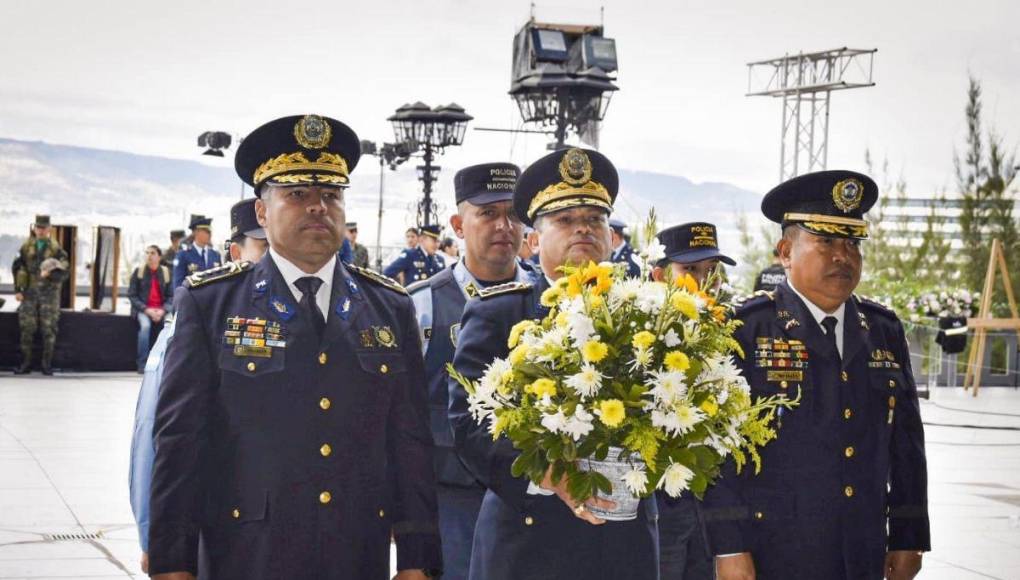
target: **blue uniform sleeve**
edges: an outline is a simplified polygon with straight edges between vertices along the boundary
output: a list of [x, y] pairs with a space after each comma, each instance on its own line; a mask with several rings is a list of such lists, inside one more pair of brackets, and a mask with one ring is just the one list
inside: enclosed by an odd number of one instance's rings
[[[749, 470], [745, 468], [741, 474], [737, 474], [735, 461], [729, 457], [722, 465], [720, 476], [714, 485], [707, 490], [702, 506], [709, 542], [709, 552], [714, 555], [735, 554], [751, 551], [750, 538], [750, 510], [743, 492], [743, 484]], [[735, 334], [745, 353], [754, 353], [754, 339], [745, 323]], [[750, 377], [751, 366], [748, 358], [742, 359], [734, 355], [734, 363], [745, 377]]]
[[[469, 411], [468, 392], [452, 377], [449, 381], [449, 414], [457, 452], [464, 463], [482, 483], [506, 502], [520, 510], [524, 509], [529, 479], [512, 477], [511, 467], [519, 453], [505, 436], [494, 442], [486, 425], [479, 425]], [[512, 325], [519, 317], [510, 312], [498, 311], [491, 302], [480, 300], [469, 300], [461, 322], [461, 329], [453, 362], [455, 369], [469, 379], [477, 381], [494, 358], [508, 355], [507, 340]]]
[[903, 363], [904, 379], [904, 394], [896, 404], [891, 441], [890, 458], [891, 468], [888, 500], [889, 516], [889, 526], [888, 551], [901, 550], [926, 551], [931, 550], [927, 494], [927, 473], [924, 435], [916, 386], [910, 364], [909, 352], [902, 324], [897, 324], [896, 341], [897, 356]]
[[207, 440], [215, 390], [219, 384], [218, 363], [211, 355], [211, 347], [204, 325], [206, 318], [190, 289], [181, 287], [176, 291], [174, 301], [177, 308], [174, 339], [167, 350], [153, 429], [155, 444], [150, 501], [150, 574], [188, 571], [197, 574], [199, 532], [204, 498]]
[[442, 552], [438, 526], [438, 514], [434, 465], [434, 446], [430, 426], [424, 365], [420, 350], [419, 332], [412, 307], [406, 308], [404, 339], [404, 355], [407, 367], [402, 388], [395, 392], [389, 414], [388, 425], [392, 425], [387, 443], [388, 461], [395, 467], [389, 471], [395, 479], [392, 485], [396, 509], [393, 518], [392, 531], [397, 550], [397, 569], [442, 569]]
[[153, 427], [157, 400], [163, 367], [164, 354], [174, 329], [173, 323], [168, 323], [159, 335], [147, 361], [137, 403], [132, 437], [129, 476], [130, 502], [138, 530], [140, 545], [143, 552], [148, 552], [149, 518], [149, 502], [154, 451], [153, 438]]
[[185, 252], [181, 251], [176, 254], [173, 264], [172, 288], [175, 290], [181, 286], [184, 280], [189, 274], [187, 269], [188, 261], [185, 256]]
[[392, 262], [384, 269], [383, 274], [391, 278], [396, 278], [399, 274], [405, 270], [407, 262], [409, 258], [409, 252], [405, 250]]

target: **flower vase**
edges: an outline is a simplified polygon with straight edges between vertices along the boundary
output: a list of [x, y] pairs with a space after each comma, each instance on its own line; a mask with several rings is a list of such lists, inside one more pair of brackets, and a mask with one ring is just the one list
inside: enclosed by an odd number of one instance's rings
[[596, 516], [608, 521], [628, 521], [636, 519], [640, 501], [629, 489], [625, 482], [625, 475], [633, 469], [645, 465], [641, 458], [632, 452], [629, 456], [627, 451], [618, 447], [610, 447], [609, 452], [605, 459], [600, 461], [592, 458], [581, 459], [578, 463], [578, 467], [583, 471], [596, 472], [606, 477], [612, 485], [612, 493], [608, 495], [599, 495], [599, 499], [606, 499], [615, 503], [616, 507], [610, 510], [589, 506], [589, 511]]

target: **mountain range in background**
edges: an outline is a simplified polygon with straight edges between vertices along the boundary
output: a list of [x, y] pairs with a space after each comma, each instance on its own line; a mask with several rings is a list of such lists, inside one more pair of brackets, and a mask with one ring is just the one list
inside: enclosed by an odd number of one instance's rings
[[[229, 160], [210, 158], [208, 163], [140, 155], [132, 153], [0, 138], [0, 283], [11, 283], [10, 265], [36, 214], [49, 214], [54, 224], [78, 226], [79, 280], [88, 280], [85, 264], [91, 260], [93, 227], [101, 225], [121, 228], [122, 277], [140, 262], [146, 244], [167, 246], [169, 230], [186, 227], [189, 214], [198, 213], [213, 217], [214, 240], [224, 240], [229, 227], [229, 207], [243, 196], [251, 197], [251, 188], [242, 187]], [[637, 226], [654, 206], [661, 227], [689, 221], [708, 221], [718, 225], [722, 250], [737, 259], [740, 253], [737, 217], [743, 211], [756, 231], [761, 195], [726, 183], [696, 183], [679, 176], [620, 169], [620, 189], [615, 216]], [[420, 186], [411, 167], [403, 167], [396, 172], [386, 171], [381, 243], [384, 260], [401, 248], [404, 229], [413, 225]], [[347, 219], [359, 223], [359, 241], [368, 247], [374, 258], [379, 207], [379, 173], [370, 159], [358, 173], [347, 195]], [[443, 172], [436, 189], [442, 221], [452, 212], [452, 172]]]

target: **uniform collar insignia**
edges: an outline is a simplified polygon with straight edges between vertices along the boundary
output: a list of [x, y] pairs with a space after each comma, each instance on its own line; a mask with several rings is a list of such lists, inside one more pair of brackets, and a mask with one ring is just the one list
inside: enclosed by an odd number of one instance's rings
[[349, 290], [352, 294], [356, 294], [360, 292], [358, 285], [351, 279], [349, 277], [346, 281]]
[[272, 308], [278, 315], [282, 319], [286, 321], [293, 317], [295, 312], [292, 306], [278, 297], [275, 296], [270, 299], [270, 304]]
[[791, 330], [792, 328], [800, 326], [799, 320], [793, 319], [792, 318], [786, 323], [785, 328], [787, 330]]
[[351, 301], [350, 297], [345, 297], [343, 301], [338, 303], [335, 312], [339, 315], [342, 320], [346, 320], [349, 318], [351, 306]]
[[254, 288], [256, 292], [261, 294], [266, 292], [268, 285], [268, 279], [262, 279], [255, 284]]
[[861, 327], [865, 330], [870, 330], [870, 326], [868, 322], [867, 317], [862, 312], [858, 312], [858, 316]]

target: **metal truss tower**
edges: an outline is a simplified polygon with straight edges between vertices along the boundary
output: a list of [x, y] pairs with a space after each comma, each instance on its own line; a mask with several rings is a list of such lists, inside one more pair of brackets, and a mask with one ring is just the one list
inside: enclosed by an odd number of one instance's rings
[[781, 130], [780, 167], [780, 183], [802, 173], [825, 169], [827, 164], [830, 95], [832, 91], [872, 86], [873, 58], [878, 49], [852, 49], [844, 48], [786, 56], [748, 64], [748, 96], [783, 97], [783, 114]]

